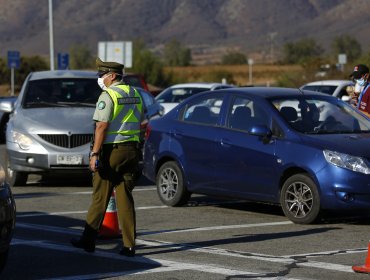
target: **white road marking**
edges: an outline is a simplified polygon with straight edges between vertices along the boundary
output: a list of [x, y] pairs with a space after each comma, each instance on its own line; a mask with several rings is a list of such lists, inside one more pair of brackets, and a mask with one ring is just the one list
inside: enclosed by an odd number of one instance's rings
[[[16, 198], [23, 198], [21, 199], [28, 198], [40, 197], [49, 196], [55, 196], [74, 195], [91, 195], [92, 193], [92, 191], [82, 191], [80, 192], [61, 193], [55, 193], [37, 194], [39, 193], [31, 194], [24, 194], [18, 193], [20, 194], [14, 194]], [[149, 188], [147, 187], [137, 187], [132, 191], [135, 192], [150, 191], [154, 191], [157, 189], [154, 187]]]
[[[17, 218], [31, 217], [46, 216], [63, 216], [79, 214], [83, 214], [87, 213], [87, 210], [83, 210], [81, 211], [71, 211], [59, 212], [41, 213], [25, 214], [21, 214], [17, 215]], [[158, 206], [154, 206], [140, 207], [136, 207], [135, 210], [146, 210], [157, 209], [168, 208], [168, 206], [162, 205]]]
[[270, 226], [281, 225], [294, 224], [290, 221], [284, 221], [280, 222], [263, 223], [255, 224], [245, 224], [233, 225], [219, 226], [205, 227], [201, 227], [189, 229], [177, 230], [165, 232], [166, 233], [181, 233], [185, 232], [204, 231], [211, 231], [218, 230], [231, 229], [246, 228], [259, 227]]
[[[159, 259], [152, 259], [144, 257], [136, 256], [135, 258], [131, 258], [122, 256], [117, 253], [113, 253], [96, 250], [93, 255], [85, 252], [83, 250], [79, 249], [69, 246], [54, 244], [44, 241], [31, 241], [25, 240], [15, 239], [15, 244], [27, 244], [27, 246], [32, 246], [40, 248], [63, 251], [66, 252], [75, 253], [97, 257], [100, 257], [139, 263], [156, 266], [170, 267], [172, 271], [175, 270], [193, 270], [202, 272], [218, 274], [231, 276], [236, 275], [253, 275], [258, 276], [259, 274], [254, 272], [230, 269], [212, 265], [210, 264], [205, 264], [201, 265], [197, 264], [171, 261]], [[141, 270], [129, 271], [122, 273], [133, 274], [138, 274], [151, 273], [146, 267]], [[57, 279], [92, 279], [91, 274], [89, 278], [84, 278], [90, 275], [86, 275], [81, 278], [77, 278], [74, 275], [73, 278], [49, 278], [54, 280]], [[162, 272], [160, 268], [157, 268], [156, 272]]]
[[[302, 260], [302, 257], [308, 257], [313, 256], [313, 253], [305, 255], [303, 254], [299, 255], [301, 258], [298, 260], [288, 256], [276, 256], [252, 253], [241, 251], [235, 251], [212, 247], [197, 247], [190, 244], [182, 243], [177, 244], [164, 241], [149, 241], [137, 239], [137, 244], [155, 247], [162, 247], [167, 244], [167, 248], [173, 250], [173, 249], [191, 251], [200, 253], [220, 255], [224, 256], [242, 258], [264, 261], [277, 263], [288, 264], [296, 263], [297, 266], [306, 267], [310, 267], [343, 272], [354, 273], [351, 266], [329, 263], [312, 261], [306, 259]], [[57, 227], [36, 225], [20, 223], [17, 223], [16, 226], [21, 227], [42, 230], [62, 233], [76, 235], [80, 234], [80, 231], [72, 229], [66, 229]], [[341, 254], [344, 251], [348, 251], [352, 253], [361, 253], [368, 248], [362, 248], [360, 249], [350, 249], [340, 250]], [[330, 251], [330, 254], [326, 252], [315, 252], [316, 255], [333, 255], [333, 251]], [[13, 240], [11, 244], [16, 245], [20, 244], [18, 240]], [[33, 241], [24, 241], [27, 242], [21, 244], [26, 244]], [[259, 225], [265, 226], [265, 222]], [[256, 226], [260, 224], [251, 224]], [[34, 241], [35, 245], [38, 241]]]
[[[242, 258], [264, 261], [277, 263], [290, 264], [294, 263], [298, 266], [319, 268], [322, 269], [339, 271], [344, 272], [353, 272], [352, 267], [350, 266], [330, 263], [313, 261], [305, 260], [297, 260], [292, 258], [281, 256], [277, 256], [262, 254], [258, 254], [240, 251], [230, 250], [212, 247], [197, 247], [190, 244], [176, 244], [168, 242], [158, 241], [154, 241], [138, 240], [138, 244], [154, 247], [158, 246], [159, 247], [163, 248], [163, 245], [168, 245], [168, 248], [172, 250], [174, 249], [190, 251], [201, 253], [220, 255], [224, 256]], [[368, 250], [364, 248], [360, 250], [356, 248], [356, 252], [359, 253]], [[317, 255], [325, 255], [318, 251]], [[351, 253], [355, 252], [350, 248]]]

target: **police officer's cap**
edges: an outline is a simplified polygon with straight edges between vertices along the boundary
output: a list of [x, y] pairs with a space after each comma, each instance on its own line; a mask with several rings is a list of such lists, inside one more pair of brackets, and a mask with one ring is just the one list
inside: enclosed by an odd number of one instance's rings
[[124, 65], [116, 62], [105, 62], [103, 61], [99, 58], [97, 58], [96, 60], [96, 64], [99, 73], [103, 73], [114, 72], [118, 74], [122, 75], [124, 67]]

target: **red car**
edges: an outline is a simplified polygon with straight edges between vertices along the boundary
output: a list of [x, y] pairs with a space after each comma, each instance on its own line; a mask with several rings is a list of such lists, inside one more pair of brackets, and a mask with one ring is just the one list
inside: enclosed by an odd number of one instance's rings
[[125, 73], [123, 77], [123, 82], [124, 80], [125, 84], [136, 87], [142, 88], [147, 91], [149, 91], [148, 85], [147, 84], [144, 78], [141, 74], [127, 73]]

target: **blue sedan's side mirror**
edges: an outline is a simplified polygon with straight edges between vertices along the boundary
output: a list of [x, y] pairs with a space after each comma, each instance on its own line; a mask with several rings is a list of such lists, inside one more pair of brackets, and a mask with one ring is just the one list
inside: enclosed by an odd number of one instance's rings
[[263, 125], [255, 125], [254, 127], [253, 125], [249, 132], [252, 135], [258, 136], [261, 137], [261, 138], [264, 143], [268, 143], [270, 141], [272, 134], [272, 132], [267, 126]]

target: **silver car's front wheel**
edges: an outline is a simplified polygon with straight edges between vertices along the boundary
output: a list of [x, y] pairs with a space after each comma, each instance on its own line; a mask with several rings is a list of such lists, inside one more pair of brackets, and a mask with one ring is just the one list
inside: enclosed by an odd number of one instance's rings
[[288, 179], [284, 184], [281, 191], [280, 202], [285, 215], [294, 223], [307, 224], [314, 222], [318, 217], [320, 210], [320, 200], [316, 185], [310, 177], [304, 174], [296, 174]]
[[12, 169], [10, 165], [10, 162], [7, 155], [6, 158], [6, 173], [7, 179], [10, 185], [13, 186], [17, 186], [26, 185], [27, 180], [28, 178], [28, 174], [23, 172], [19, 172]]
[[184, 187], [183, 176], [181, 170], [178, 166], [176, 162], [170, 161], [163, 164], [160, 168], [157, 174], [156, 178], [157, 192], [162, 202], [166, 205], [171, 206], [175, 206], [180, 205], [186, 203], [190, 196], [185, 186]]

